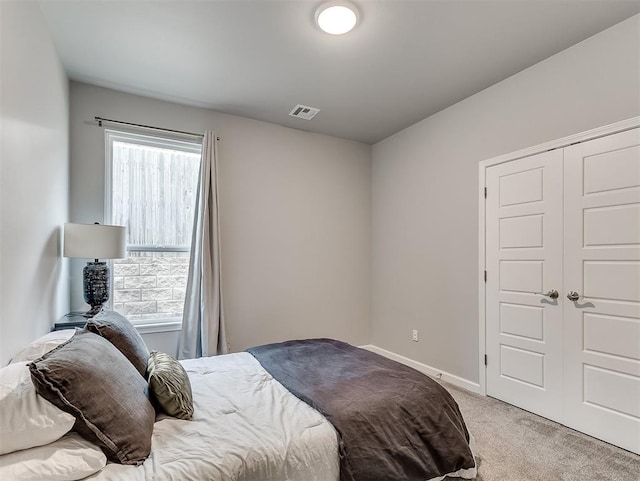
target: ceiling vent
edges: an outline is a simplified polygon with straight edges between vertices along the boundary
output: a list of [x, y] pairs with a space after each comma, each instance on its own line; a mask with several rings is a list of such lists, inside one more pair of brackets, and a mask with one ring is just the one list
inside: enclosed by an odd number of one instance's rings
[[298, 104], [292, 110], [289, 114], [290, 116], [307, 120], [310, 120], [321, 110], [319, 109]]

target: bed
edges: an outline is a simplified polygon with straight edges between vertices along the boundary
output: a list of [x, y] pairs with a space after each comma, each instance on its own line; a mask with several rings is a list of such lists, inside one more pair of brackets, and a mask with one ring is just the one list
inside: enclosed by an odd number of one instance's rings
[[194, 416], [191, 421], [184, 421], [160, 414], [154, 426], [151, 455], [143, 464], [137, 467], [111, 463], [89, 479], [103, 481], [126, 479], [132, 481], [161, 480], [313, 481], [338, 481], [337, 435], [331, 424], [312, 408], [289, 393], [263, 369], [255, 358], [246, 352], [182, 361], [189, 376], [193, 390]]
[[[87, 464], [101, 452], [97, 446], [71, 431], [58, 440], [0, 456], [0, 477], [7, 466], [33, 472], [43, 467], [29, 467], [43, 457], [37, 450], [54, 449], [57, 443], [84, 442], [83, 449], [92, 455], [67, 456], [61, 463], [67, 465], [60, 476], [49, 473], [41, 479], [88, 479], [98, 481], [127, 480], [135, 481], [166, 480], [249, 481], [314, 481], [441, 480], [446, 476], [470, 479], [475, 478], [476, 468], [470, 446], [471, 440], [455, 402], [440, 385], [418, 372], [370, 352], [334, 340], [320, 339], [288, 342], [257, 347], [244, 352], [214, 357], [180, 361], [188, 377], [193, 400], [193, 417], [188, 421], [161, 413], [154, 417], [150, 434], [150, 451], [144, 462], [121, 464], [102, 447], [110, 461], [104, 456], [80, 470], [80, 462]], [[97, 343], [98, 333], [79, 332], [72, 337]], [[108, 362], [100, 376], [111, 370], [118, 359]], [[65, 349], [65, 342], [43, 357], [55, 357], [55, 350]], [[76, 413], [74, 431], [82, 433]], [[30, 361], [32, 371], [39, 365], [39, 361]], [[397, 430], [399, 424], [407, 424], [407, 430]], [[91, 373], [80, 374], [80, 379], [86, 379]], [[92, 370], [100, 369], [93, 360]], [[395, 392], [400, 384], [407, 388]]]

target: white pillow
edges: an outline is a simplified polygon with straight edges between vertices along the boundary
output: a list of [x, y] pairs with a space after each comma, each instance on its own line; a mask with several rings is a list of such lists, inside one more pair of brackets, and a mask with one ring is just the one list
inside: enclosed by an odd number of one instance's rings
[[75, 334], [75, 329], [64, 329], [66, 330], [54, 331], [44, 335], [26, 346], [22, 349], [12, 358], [10, 362], [13, 363], [36, 360], [43, 355], [69, 339]]
[[74, 416], [63, 411], [37, 394], [26, 362], [21, 362], [8, 365], [0, 370], [0, 454], [10, 453], [19, 450], [51, 443], [61, 437], [73, 427], [75, 420]]
[[0, 479], [4, 480], [27, 481], [69, 481], [82, 479], [99, 471], [106, 465], [106, 457], [99, 447], [84, 439], [74, 432], [67, 435], [53, 443], [0, 456]]

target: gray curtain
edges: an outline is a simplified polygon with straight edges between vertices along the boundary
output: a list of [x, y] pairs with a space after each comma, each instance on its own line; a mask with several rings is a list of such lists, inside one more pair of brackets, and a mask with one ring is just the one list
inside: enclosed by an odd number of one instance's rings
[[203, 135], [202, 156], [195, 207], [195, 214], [191, 250], [191, 255], [182, 326], [178, 349], [178, 359], [184, 359], [227, 353], [227, 345], [224, 320], [221, 286], [220, 241], [218, 209], [217, 168], [217, 145], [215, 132], [208, 131]]

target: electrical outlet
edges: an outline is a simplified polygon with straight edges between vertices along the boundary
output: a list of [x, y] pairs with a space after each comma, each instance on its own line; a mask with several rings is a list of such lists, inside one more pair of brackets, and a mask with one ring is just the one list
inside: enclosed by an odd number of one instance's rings
[[412, 341], [417, 342], [418, 342], [418, 330], [415, 330], [415, 328], [412, 332]]

